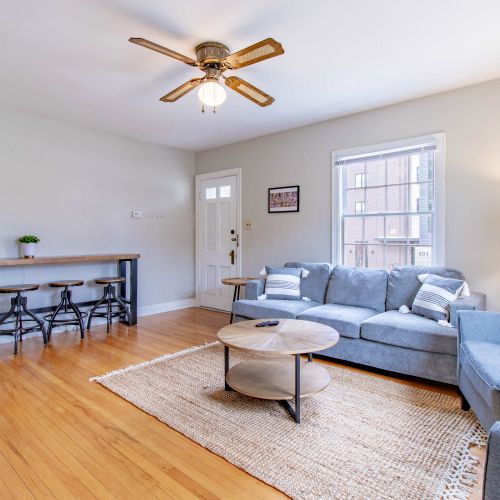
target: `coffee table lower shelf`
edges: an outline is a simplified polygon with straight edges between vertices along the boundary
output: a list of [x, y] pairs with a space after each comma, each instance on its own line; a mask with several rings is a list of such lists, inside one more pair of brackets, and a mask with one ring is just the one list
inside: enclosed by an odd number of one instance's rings
[[[300, 421], [300, 399], [319, 392], [326, 388], [330, 381], [330, 375], [326, 369], [319, 364], [309, 361], [301, 360], [297, 354], [294, 359], [251, 360], [242, 362], [230, 368], [226, 374], [226, 384], [232, 389], [245, 395], [261, 399], [276, 400], [285, 407], [298, 424]], [[295, 409], [287, 402], [295, 398]]]

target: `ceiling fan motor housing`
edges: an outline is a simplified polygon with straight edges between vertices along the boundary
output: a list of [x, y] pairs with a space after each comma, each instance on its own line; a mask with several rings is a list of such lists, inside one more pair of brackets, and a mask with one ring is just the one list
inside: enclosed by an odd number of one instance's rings
[[201, 68], [212, 66], [217, 67], [222, 64], [222, 60], [230, 54], [229, 49], [224, 45], [220, 43], [216, 42], [206, 42], [197, 46], [195, 49], [197, 61]]

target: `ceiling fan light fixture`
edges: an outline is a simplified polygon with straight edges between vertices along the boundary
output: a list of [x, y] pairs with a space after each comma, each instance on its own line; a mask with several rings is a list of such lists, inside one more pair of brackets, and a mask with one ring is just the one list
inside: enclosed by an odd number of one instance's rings
[[221, 104], [225, 101], [227, 96], [226, 91], [217, 81], [207, 81], [201, 85], [198, 92], [198, 96], [200, 100], [204, 105], [215, 108]]

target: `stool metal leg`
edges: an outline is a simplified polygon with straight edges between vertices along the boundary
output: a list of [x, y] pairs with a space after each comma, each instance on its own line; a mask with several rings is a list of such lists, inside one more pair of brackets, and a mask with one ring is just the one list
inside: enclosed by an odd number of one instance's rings
[[121, 300], [121, 298], [116, 295], [116, 291], [115, 287], [112, 287], [111, 291], [112, 295], [112, 297], [120, 307], [123, 311], [123, 313], [125, 316], [125, 318], [130, 325], [130, 314], [128, 306]]
[[84, 324], [81, 312], [77, 306], [76, 306], [72, 300], [72, 295], [71, 290], [66, 290], [66, 299], [67, 303], [74, 313], [79, 323], [80, 331], [82, 340], [85, 337], [84, 332]]
[[48, 322], [49, 325], [48, 330], [48, 338], [50, 341], [53, 325], [53, 320], [55, 320], [57, 316], [63, 307], [64, 305], [64, 297], [63, 299], [59, 304], [54, 312]]
[[42, 333], [44, 344], [48, 344], [48, 339], [46, 330], [43, 321], [39, 318], [27, 308], [27, 298], [25, 297], [21, 297], [21, 307], [25, 314], [33, 319], [39, 326]]
[[98, 307], [102, 305], [106, 298], [106, 292], [105, 290], [104, 294], [92, 308], [89, 313], [89, 315], [87, 323], [87, 329], [90, 329], [93, 316]]

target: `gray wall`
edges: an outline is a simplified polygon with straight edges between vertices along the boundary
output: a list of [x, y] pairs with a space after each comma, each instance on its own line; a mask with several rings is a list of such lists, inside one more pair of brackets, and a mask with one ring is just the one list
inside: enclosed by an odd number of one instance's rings
[[[265, 264], [281, 264], [288, 260], [331, 261], [331, 153], [335, 150], [386, 142], [444, 131], [446, 136], [446, 264], [463, 270], [473, 288], [488, 293], [488, 308], [500, 310], [500, 79], [490, 82], [336, 119], [211, 150], [196, 153], [196, 172], [203, 173], [237, 167], [243, 170], [242, 217], [253, 221], [254, 230], [242, 230], [243, 253], [243, 275], [254, 274]], [[300, 214], [267, 214], [267, 187], [299, 184], [301, 189]]]
[[[194, 154], [170, 148], [129, 139], [79, 126], [14, 111], [0, 110], [0, 197], [2, 209], [0, 213], [0, 257], [18, 257], [17, 237], [23, 234], [36, 234], [41, 238], [38, 253], [42, 255], [57, 255], [138, 252], [143, 255], [139, 263], [139, 306], [147, 306], [194, 297]], [[98, 276], [117, 272], [113, 264], [91, 264], [87, 265], [44, 266], [18, 268], [0, 268], [0, 285], [27, 282], [45, 283], [51, 279], [78, 278], [89, 280]], [[45, 289], [30, 295], [30, 302], [37, 305], [44, 305], [56, 301], [56, 292]], [[97, 297], [102, 289], [92, 286], [74, 290], [77, 301]], [[135, 209], [142, 210], [147, 217], [132, 220], [130, 212]], [[6, 307], [6, 297], [0, 297], [0, 311]]]

